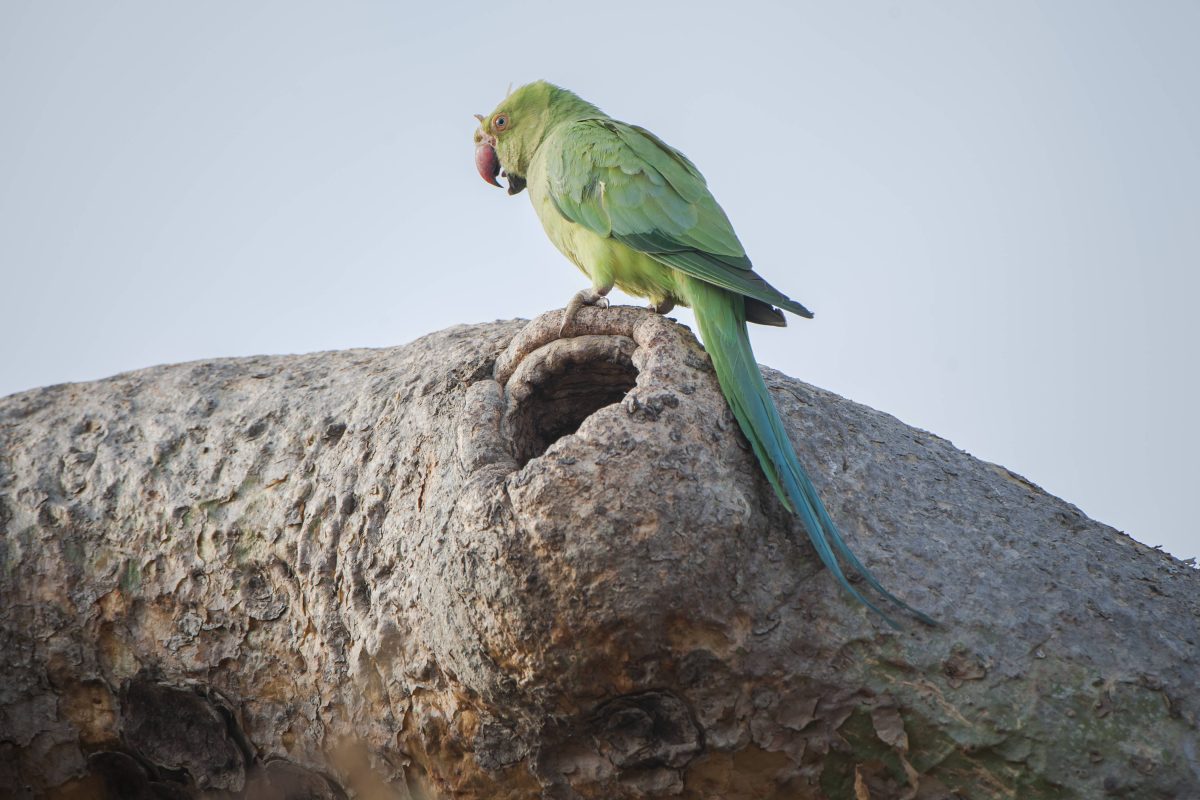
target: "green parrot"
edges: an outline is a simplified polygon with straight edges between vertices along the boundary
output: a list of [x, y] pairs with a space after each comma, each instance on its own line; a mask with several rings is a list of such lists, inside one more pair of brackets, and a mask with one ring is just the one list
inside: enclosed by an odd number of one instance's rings
[[786, 508], [800, 515], [817, 554], [843, 588], [895, 627], [895, 623], [847, 580], [847, 572], [857, 573], [874, 590], [930, 625], [935, 622], [887, 591], [846, 545], [796, 455], [753, 356], [746, 323], [786, 326], [782, 309], [808, 319], [812, 313], [758, 276], [726, 215], [711, 193], [702, 174], [686, 156], [643, 128], [615, 120], [570, 91], [540, 80], [512, 91], [488, 117], [476, 115], [480, 124], [474, 135], [476, 167], [485, 181], [498, 187], [497, 174], [507, 178], [509, 195], [527, 188], [534, 208], [551, 242], [590, 279], [591, 286], [573, 295], [563, 315], [562, 332], [566, 334], [582, 305], [608, 306], [607, 295], [615, 285], [628, 294], [648, 298], [652, 310], [664, 314], [677, 305], [692, 307], [724, 395], [769, 482]]

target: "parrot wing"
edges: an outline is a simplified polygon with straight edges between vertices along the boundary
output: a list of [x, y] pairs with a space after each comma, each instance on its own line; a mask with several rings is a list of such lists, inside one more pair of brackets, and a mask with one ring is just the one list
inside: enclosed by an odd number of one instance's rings
[[787, 297], [756, 274], [725, 213], [712, 196], [701, 173], [684, 155], [642, 128], [606, 118], [577, 120], [562, 131], [557, 152], [551, 152], [546, 162], [550, 197], [563, 217], [605, 237], [612, 238], [694, 278], [769, 305], [761, 310], [748, 303], [747, 311], [753, 321], [784, 325], [781, 315], [768, 307], [774, 304], [804, 317], [813, 317], [805, 307]]

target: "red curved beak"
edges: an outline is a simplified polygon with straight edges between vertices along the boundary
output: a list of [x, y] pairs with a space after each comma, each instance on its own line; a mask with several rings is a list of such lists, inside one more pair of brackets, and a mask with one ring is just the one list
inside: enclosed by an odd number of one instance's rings
[[487, 134], [480, 128], [474, 133], [475, 147], [475, 162], [478, 172], [485, 182], [498, 187], [503, 187], [496, 178], [501, 169], [500, 163], [495, 148], [495, 138]]
[[508, 179], [507, 191], [510, 196], [520, 193], [527, 186], [524, 177], [502, 171], [497, 152], [495, 148], [496, 142], [495, 136], [488, 134], [483, 128], [484, 118], [480, 115], [474, 115], [481, 125], [474, 133], [475, 149], [475, 162], [477, 170], [484, 181], [492, 185], [503, 188], [502, 184], [497, 181], [497, 174]]

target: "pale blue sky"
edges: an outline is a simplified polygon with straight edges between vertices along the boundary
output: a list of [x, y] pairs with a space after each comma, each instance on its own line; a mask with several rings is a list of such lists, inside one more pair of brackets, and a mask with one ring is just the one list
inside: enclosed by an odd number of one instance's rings
[[979, 457], [1005, 464], [1098, 518], [1183, 557], [1200, 555], [1193, 501], [1200, 484], [1196, 304], [1200, 293], [1200, 8], [1195, 2], [653, 3], [649, 2], [469, 4], [238, 2], [0, 2], [0, 395], [53, 382], [87, 380], [151, 364], [222, 356], [392, 345], [455, 323], [534, 315], [563, 304], [582, 279], [544, 239], [528, 202], [485, 186], [472, 168], [472, 113], [490, 111], [510, 84], [543, 77], [572, 88], [614, 115], [647, 126], [694, 158], [732, 219], [762, 275], [816, 311], [816, 320], [753, 332], [759, 360], [944, 436]]

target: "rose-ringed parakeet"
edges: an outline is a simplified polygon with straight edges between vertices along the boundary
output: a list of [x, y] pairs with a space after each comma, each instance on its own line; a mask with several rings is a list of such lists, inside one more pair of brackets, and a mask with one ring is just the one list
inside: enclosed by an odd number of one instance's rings
[[787, 324], [780, 308], [809, 319], [813, 314], [757, 276], [729, 221], [707, 187], [704, 177], [688, 158], [645, 129], [616, 120], [569, 91], [540, 80], [512, 91], [475, 131], [475, 163], [483, 179], [498, 187], [497, 174], [508, 178], [510, 195], [527, 188], [535, 210], [553, 244], [589, 278], [592, 285], [573, 296], [566, 309], [561, 329], [569, 331], [573, 317], [583, 305], [607, 305], [606, 296], [615, 285], [628, 294], [648, 298], [652, 309], [663, 314], [678, 304], [692, 308], [724, 395], [766, 476], [785, 507], [799, 514], [822, 562], [848, 592], [892, 623], [882, 611], [846, 579], [847, 572], [856, 573], [881, 595], [931, 624], [931, 620], [886, 590], [846, 545], [795, 453], [753, 356], [746, 322], [780, 326]]

